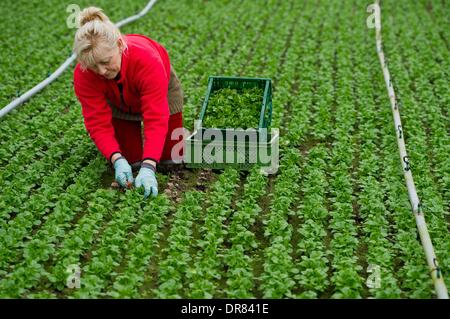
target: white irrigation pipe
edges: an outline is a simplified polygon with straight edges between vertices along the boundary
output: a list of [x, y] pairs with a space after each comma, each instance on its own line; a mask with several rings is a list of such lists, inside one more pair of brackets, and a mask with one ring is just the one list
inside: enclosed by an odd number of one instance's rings
[[397, 136], [397, 141], [407, 187], [409, 198], [416, 222], [422, 245], [424, 249], [428, 265], [432, 278], [438, 299], [448, 299], [448, 292], [444, 282], [443, 275], [438, 265], [437, 260], [424, 217], [422, 206], [418, 197], [414, 182], [406, 151], [406, 148], [399, 110], [392, 82], [382, 47], [381, 28], [381, 15], [380, 0], [375, 0], [375, 14], [376, 44], [378, 56], [383, 70], [384, 78], [388, 92], [393, 114]]
[[[34, 95], [39, 92], [44, 88], [51, 83], [56, 79], [74, 62], [76, 58], [76, 54], [74, 52], [53, 74], [37, 85], [19, 97], [14, 100], [6, 106], [0, 110], [0, 118], [1, 118], [20, 105], [29, 99]], [[150, 10], [157, 0], [150, 0], [146, 6], [140, 13], [120, 21], [115, 25], [119, 28], [142, 17]]]

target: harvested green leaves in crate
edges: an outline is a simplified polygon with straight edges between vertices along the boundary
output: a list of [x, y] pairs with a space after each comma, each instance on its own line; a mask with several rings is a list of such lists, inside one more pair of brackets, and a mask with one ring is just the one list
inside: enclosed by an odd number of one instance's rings
[[257, 128], [260, 114], [263, 95], [263, 90], [255, 87], [256, 88], [242, 89], [242, 90], [226, 88], [220, 89], [214, 92], [210, 97], [207, 112], [203, 124], [204, 127], [226, 128]]

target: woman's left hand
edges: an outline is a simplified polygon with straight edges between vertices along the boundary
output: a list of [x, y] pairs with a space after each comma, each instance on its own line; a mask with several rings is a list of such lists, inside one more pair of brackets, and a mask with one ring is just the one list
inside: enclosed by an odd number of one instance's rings
[[135, 180], [135, 184], [136, 188], [142, 187], [143, 185], [144, 189], [144, 198], [147, 198], [151, 193], [153, 197], [156, 197], [158, 193], [158, 186], [156, 178], [155, 173], [152, 169], [145, 167], [141, 167], [140, 171]]

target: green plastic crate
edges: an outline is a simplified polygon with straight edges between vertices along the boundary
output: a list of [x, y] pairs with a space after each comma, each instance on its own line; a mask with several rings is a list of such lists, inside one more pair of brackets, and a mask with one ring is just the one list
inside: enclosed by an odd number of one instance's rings
[[[231, 165], [243, 170], [248, 170], [255, 165], [267, 166], [267, 156], [260, 156], [261, 151], [265, 155], [278, 159], [278, 151], [279, 133], [277, 129], [270, 129], [272, 114], [272, 88], [271, 79], [265, 78], [232, 77], [210, 76], [205, 98], [200, 115], [199, 119], [196, 123], [195, 130], [185, 141], [185, 150], [184, 161], [187, 167], [196, 168], [214, 168], [221, 169]], [[206, 128], [201, 126], [207, 112], [209, 98], [214, 91], [224, 88], [237, 89], [246, 89], [255, 87], [263, 89], [263, 99], [260, 113], [258, 126], [250, 135], [248, 131], [242, 129]], [[211, 138], [205, 138], [205, 131], [211, 135], [220, 135], [224, 139], [218, 140]], [[215, 152], [208, 152], [212, 149]], [[239, 142], [236, 140], [240, 138]]]

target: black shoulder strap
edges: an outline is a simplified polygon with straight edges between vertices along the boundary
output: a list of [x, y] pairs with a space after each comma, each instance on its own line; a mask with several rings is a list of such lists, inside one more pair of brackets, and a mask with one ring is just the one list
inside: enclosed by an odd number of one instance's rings
[[126, 106], [127, 107], [124, 101], [123, 96], [123, 87], [121, 83], [117, 83], [120, 95], [120, 100], [121, 100], [119, 108], [121, 110], [128, 113], [130, 112], [130, 108], [128, 106], [128, 110], [125, 110]]

